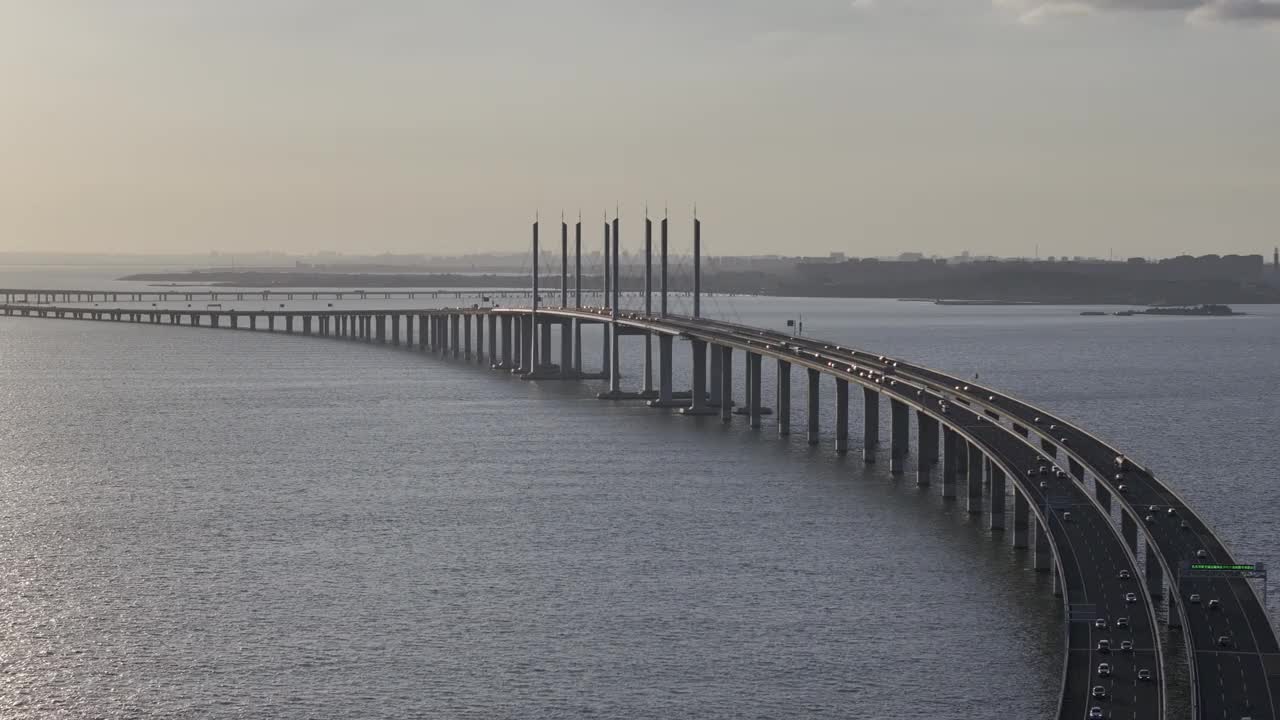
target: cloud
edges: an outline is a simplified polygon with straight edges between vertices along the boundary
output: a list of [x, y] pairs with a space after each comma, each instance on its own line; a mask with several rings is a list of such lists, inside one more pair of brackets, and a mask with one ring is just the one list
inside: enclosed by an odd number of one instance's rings
[[1197, 23], [1220, 22], [1255, 23], [1280, 23], [1280, 0], [993, 0], [994, 5], [1014, 13], [1022, 23], [1036, 24], [1059, 17], [1084, 15], [1112, 11], [1139, 12], [1159, 12], [1181, 14], [1189, 22]]

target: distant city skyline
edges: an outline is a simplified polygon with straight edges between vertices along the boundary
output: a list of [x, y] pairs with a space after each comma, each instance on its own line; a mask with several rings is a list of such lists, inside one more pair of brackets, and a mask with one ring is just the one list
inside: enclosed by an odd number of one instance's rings
[[655, 218], [671, 207], [674, 250], [687, 251], [693, 205], [700, 207], [708, 255], [959, 255], [1030, 256], [1167, 257], [1182, 254], [1271, 254], [1280, 234], [1280, 94], [1268, 89], [1269, 68], [1280, 67], [1280, 3], [1263, 0], [840, 0], [621, 3], [608, 0], [353, 3], [340, 0], [123, 0], [119, 2], [15, 0], [0, 7], [0, 252], [163, 253], [340, 252], [438, 255], [520, 251], [535, 212], [595, 218], [621, 204], [625, 246], [636, 247], [645, 202]]

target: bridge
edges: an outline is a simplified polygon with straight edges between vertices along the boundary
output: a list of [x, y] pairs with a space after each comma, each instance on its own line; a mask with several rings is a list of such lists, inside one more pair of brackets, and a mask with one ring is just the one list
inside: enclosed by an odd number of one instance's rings
[[[0, 315], [280, 333], [385, 345], [480, 364], [538, 382], [608, 379], [603, 400], [642, 402], [709, 422], [742, 420], [750, 430], [762, 430], [767, 415], [780, 436], [791, 435], [793, 379], [798, 375], [805, 390], [806, 441], [821, 444], [820, 412], [826, 392], [835, 395], [834, 453], [849, 453], [850, 388], [862, 395], [864, 462], [888, 461], [891, 474], [905, 475], [911, 450], [915, 448], [915, 481], [985, 517], [990, 530], [1029, 552], [1036, 570], [1051, 574], [1054, 594], [1061, 597], [1064, 645], [1059, 719], [1088, 718], [1095, 707], [1107, 718], [1164, 718], [1169, 714], [1167, 657], [1161, 621], [1183, 634], [1193, 718], [1276, 718], [1280, 699], [1280, 648], [1262, 600], [1250, 579], [1266, 569], [1240, 562], [1192, 509], [1152, 473], [1080, 427], [1017, 398], [911, 362], [801, 336], [701, 317], [698, 244], [695, 240], [693, 314], [681, 315], [668, 311], [664, 254], [659, 308], [652, 308], [650, 229], [646, 221], [644, 310], [621, 309], [617, 263], [605, 267], [604, 307], [583, 306], [579, 260], [574, 291], [569, 288], [567, 226], [563, 226], [559, 303], [526, 307], [254, 309], [139, 306], [137, 300], [113, 305], [47, 302], [55, 297], [84, 299], [90, 291], [52, 291], [39, 302], [0, 303]], [[620, 358], [624, 337], [644, 343], [640, 386], [624, 390]], [[676, 342], [687, 343], [691, 362], [687, 386], [675, 387], [673, 355]], [[584, 327], [602, 327], [598, 369], [585, 365]], [[766, 358], [777, 371], [772, 409], [762, 396], [762, 375]], [[888, 439], [881, 442], [882, 410], [887, 406]], [[539, 297], [536, 259], [529, 297]], [[735, 367], [744, 368], [741, 394], [733, 377]], [[613, 257], [617, 258], [617, 220], [611, 227]]]

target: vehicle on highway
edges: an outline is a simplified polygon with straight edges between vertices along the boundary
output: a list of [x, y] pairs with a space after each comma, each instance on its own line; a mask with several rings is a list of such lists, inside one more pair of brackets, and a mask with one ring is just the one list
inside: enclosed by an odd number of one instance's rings
[[1050, 486], [1049, 485], [1047, 481], [1040, 481], [1039, 486], [1042, 489], [1046, 489]]
[[1062, 514], [1062, 518], [1063, 522], [1070, 522], [1072, 517], [1070, 511], [1064, 511]]
[[1109, 654], [1111, 650], [1110, 641], [1106, 639], [1098, 640], [1097, 647], [1097, 652], [1104, 654]]
[[1176, 515], [1176, 509], [1172, 507], [1170, 507], [1166, 509], [1166, 511], [1167, 515], [1172, 516]]
[[1132, 641], [1128, 640], [1122, 640], [1120, 646], [1120, 650], [1123, 652], [1133, 652], [1133, 645]]
[[1199, 604], [1201, 601], [1201, 597], [1199, 593], [1194, 593], [1189, 595], [1189, 602], [1192, 604]]
[[1104, 686], [1099, 685], [1092, 688], [1091, 693], [1092, 697], [1099, 699], [1106, 698], [1107, 696], [1107, 692]]
[[1143, 668], [1138, 670], [1137, 675], [1137, 679], [1143, 681], [1149, 681], [1153, 678], [1150, 669]]
[[1121, 617], [1116, 620], [1115, 625], [1116, 629], [1124, 629], [1129, 627], [1129, 621], [1127, 617]]
[[1097, 670], [1098, 676], [1103, 677], [1109, 677], [1111, 674], [1111, 669], [1109, 664], [1104, 662], [1099, 664]]
[[1094, 623], [1094, 627], [1098, 629], [1106, 629], [1108, 626], [1107, 620], [1104, 618], [1097, 618]]
[[1208, 557], [1207, 553], [1204, 549], [1196, 550], [1196, 557], [1199, 559], [1205, 559]]
[[1224, 635], [1218, 637], [1217, 642], [1218, 646], [1228, 648], [1232, 646], [1232, 639], [1228, 636]]
[[1131, 579], [1131, 572], [1127, 569], [1121, 569], [1118, 573], [1118, 578], [1124, 580]]
[[1185, 530], [1189, 530], [1190, 528], [1189, 524], [1185, 521], [1181, 521], [1180, 524], [1180, 529]]
[[1126, 493], [1128, 489], [1126, 484], [1121, 483], [1117, 486], [1117, 490], [1122, 493]]
[[1090, 708], [1088, 715], [1088, 720], [1102, 720], [1104, 717], [1103, 710], [1099, 707], [1095, 706]]
[[1215, 610], [1220, 609], [1220, 602], [1217, 598], [1209, 600], [1207, 605], [1210, 610]]
[[1136, 593], [1127, 593], [1125, 596], [1125, 602], [1129, 604], [1137, 603], [1138, 599]]
[[1149, 523], [1147, 524], [1153, 523], [1155, 519], [1153, 515], [1149, 514], [1148, 514], [1144, 516], [1144, 522]]

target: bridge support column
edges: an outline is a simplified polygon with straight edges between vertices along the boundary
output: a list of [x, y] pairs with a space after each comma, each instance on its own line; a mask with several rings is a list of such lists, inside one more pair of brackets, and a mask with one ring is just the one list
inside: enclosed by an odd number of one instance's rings
[[[618, 332], [618, 326], [611, 322], [605, 325], [605, 334], [610, 350], [606, 355], [609, 378], [609, 393], [613, 395], [621, 394], [620, 336]], [[701, 384], [705, 387], [705, 342], [702, 342], [703, 351], [699, 356], [702, 360], [702, 373]], [[702, 405], [705, 401], [705, 397], [697, 399], [697, 404]]]
[[922, 456], [926, 457], [928, 465], [932, 467], [937, 465], [939, 461], [939, 421], [931, 416], [923, 415], [923, 428], [926, 432], [921, 439], [923, 444], [921, 450]]
[[398, 313], [389, 315], [391, 335], [391, 344], [394, 346], [400, 346], [400, 333], [401, 317]]
[[1121, 533], [1124, 540], [1136, 557], [1138, 550], [1138, 543], [1137, 522], [1132, 514], [1123, 508], [1120, 512], [1121, 520]]
[[405, 316], [405, 337], [404, 344], [406, 348], [412, 349], [414, 346], [414, 315], [410, 314]]
[[980, 450], [975, 446], [965, 441], [967, 449], [966, 505], [968, 512], [972, 514], [979, 514], [983, 511], [981, 505], [983, 482], [983, 471], [984, 459]]
[[835, 449], [837, 454], [842, 455], [846, 454], [848, 450], [848, 381], [841, 378], [835, 378], [836, 396], [836, 412]]
[[808, 380], [807, 397], [807, 441], [810, 446], [819, 444], [820, 398], [820, 380], [821, 374], [817, 369], [807, 368], [807, 375]]
[[498, 366], [502, 369], [508, 369], [512, 367], [513, 330], [512, 319], [508, 314], [501, 316], [501, 329], [503, 337], [501, 355], [501, 361]]
[[879, 444], [879, 425], [880, 393], [870, 388], [862, 387], [864, 403], [864, 427], [863, 458], [865, 463], [871, 464], [875, 462], [876, 451]]
[[560, 336], [560, 346], [559, 357], [560, 365], [559, 374], [562, 379], [572, 379], [576, 373], [573, 362], [573, 320], [569, 319], [559, 320]]
[[[649, 399], [656, 397], [656, 393], [654, 389], [653, 356], [653, 341], [652, 332], [646, 330], [643, 337], [644, 344], [643, 382], [641, 392], [642, 397]], [[714, 401], [719, 392], [718, 379], [718, 364], [712, 360], [711, 367], [711, 392]], [[649, 297], [646, 292], [646, 299]], [[717, 405], [717, 401], [712, 404]], [[712, 351], [714, 356], [714, 348]]]
[[1146, 556], [1145, 569], [1145, 577], [1149, 594], [1153, 599], [1161, 597], [1163, 593], [1163, 574], [1162, 569], [1157, 559], [1157, 552], [1148, 541], [1145, 545]]
[[1034, 524], [1034, 534], [1033, 569], [1038, 572], [1048, 572], [1052, 567], [1052, 552], [1046, 526], [1037, 518]]
[[714, 344], [709, 344], [709, 394], [710, 398], [709, 406], [717, 409], [721, 406], [723, 386], [722, 378], [723, 364], [720, 360], [721, 354], [721, 346]]
[[895, 475], [902, 474], [905, 469], [905, 460], [909, 451], [909, 406], [895, 398], [890, 398], [891, 416], [891, 445], [890, 472]]
[[499, 319], [494, 315], [490, 314], [487, 318], [487, 329], [488, 351], [487, 362], [492, 366], [501, 365], [501, 357], [498, 350], [498, 331]]
[[1095, 496], [1104, 509], [1109, 513], [1111, 509], [1111, 492], [1105, 487], [1100, 477], [1095, 483]]
[[387, 316], [380, 314], [376, 318], [376, 324], [377, 342], [384, 345], [387, 341]]
[[[534, 370], [540, 370], [551, 365], [552, 355], [552, 326], [550, 320], [544, 318], [540, 322], [539, 360]], [[469, 327], [468, 329], [468, 346], [469, 344]]]
[[[461, 355], [461, 336], [460, 327], [462, 323], [462, 316], [457, 314], [450, 314], [450, 340], [449, 340], [452, 357], [456, 359]], [[528, 321], [532, 324], [532, 318]], [[533, 337], [531, 332], [530, 339]], [[531, 359], [531, 368], [532, 366], [532, 357]]]
[[[658, 352], [659, 358], [658, 377], [658, 397], [649, 403], [652, 407], [669, 407], [673, 405], [672, 370], [672, 352], [673, 336], [661, 333], [658, 338]], [[713, 351], [712, 362], [718, 365], [723, 362], [718, 352], [720, 348], [716, 347]]]
[[293, 334], [294, 330], [294, 315], [285, 315], [285, 332], [288, 334]]
[[990, 463], [991, 484], [989, 498], [990, 507], [989, 528], [994, 531], [1003, 531], [1005, 527], [1006, 487], [1006, 478], [1003, 470], [997, 465]]
[[937, 453], [937, 434], [938, 422], [922, 411], [917, 411], [918, 451], [917, 474], [917, 485], [923, 487], [931, 484], [932, 465], [934, 461], [931, 457]]
[[583, 374], [582, 353], [582, 321], [579, 319], [572, 320], [573, 332], [573, 370], [575, 374], [579, 375]]
[[417, 346], [420, 351], [425, 351], [429, 345], [429, 320], [430, 316], [423, 314], [417, 316]]
[[777, 373], [775, 389], [776, 395], [776, 414], [779, 436], [788, 436], [790, 432], [791, 406], [791, 363], [780, 359], [777, 362]]
[[536, 358], [534, 354], [536, 338], [532, 315], [527, 315], [520, 318], [522, 340], [521, 345], [521, 369], [526, 373], [531, 373], [535, 371]]
[[[302, 318], [302, 334], [305, 336], [311, 336], [313, 331], [312, 324], [312, 316], [308, 315], [304, 315]], [[234, 326], [234, 317], [233, 319], [233, 328]]]
[[692, 380], [691, 405], [682, 409], [682, 413], [688, 415], [703, 415], [714, 414], [715, 411], [706, 407], [706, 384], [707, 372], [706, 368], [707, 346], [706, 341], [698, 339], [690, 339], [692, 351]]
[[1077, 481], [1083, 482], [1085, 478], [1084, 469], [1075, 459], [1068, 457], [1068, 468], [1071, 475], [1075, 477]]
[[1028, 499], [1023, 493], [1015, 489], [1014, 496], [1012, 547], [1017, 548], [1026, 548], [1029, 544], [1029, 523], [1030, 511]]
[[956, 497], [956, 484], [957, 474], [960, 463], [958, 444], [962, 441], [954, 430], [947, 426], [943, 426], [943, 463], [941, 497], [945, 499], [952, 499]]
[[755, 353], [747, 353], [748, 391], [748, 409], [749, 425], [751, 429], [760, 429], [762, 422], [761, 383], [762, 357]]
[[733, 349], [727, 345], [720, 348], [720, 356], [718, 360], [721, 365], [721, 405], [719, 409], [720, 418], [723, 423], [731, 422], [734, 402], [733, 397]]
[[[461, 315], [461, 320], [463, 327], [463, 342], [462, 346], [463, 356], [466, 360], [472, 359], [472, 316], [468, 314]], [[544, 335], [548, 340], [545, 344], [546, 348], [544, 353], [549, 356], [550, 354], [550, 344], [549, 339], [550, 331], [549, 324], [546, 329], [547, 331]], [[548, 364], [550, 364], [548, 356]]]

